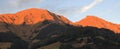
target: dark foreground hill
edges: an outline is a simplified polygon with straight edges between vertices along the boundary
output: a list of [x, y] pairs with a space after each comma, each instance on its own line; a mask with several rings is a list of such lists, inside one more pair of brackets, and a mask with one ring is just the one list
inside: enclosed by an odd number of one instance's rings
[[41, 9], [37, 9], [33, 8], [27, 10], [21, 11], [15, 14], [6, 14], [0, 15], [0, 48], [3, 49], [7, 49], [5, 48], [12, 49], [120, 49], [120, 35], [118, 34], [114, 31], [108, 28], [99, 28], [92, 26], [84, 26], [84, 27], [80, 25], [77, 26], [67, 19], [65, 17], [57, 15], [46, 10]]
[[[81, 27], [68, 26], [66, 27], [56, 24], [51, 24], [55, 27], [55, 26], [60, 28], [54, 28], [52, 26], [45, 28], [42, 30], [40, 32], [35, 38], [31, 40], [32, 42], [30, 43], [23, 40], [14, 34], [11, 33], [13, 32], [5, 32], [0, 34], [0, 42], [12, 42], [12, 47], [11, 45], [10, 49], [38, 49], [36, 48], [43, 49], [120, 49], [120, 36], [119, 34], [115, 34], [113, 31], [106, 29], [103, 28], [99, 29], [95, 27], [89, 27], [91, 26], [83, 27], [79, 26]], [[53, 31], [55, 29], [61, 29], [57, 31]], [[48, 29], [51, 27], [52, 27], [52, 29]], [[51, 32], [52, 31], [52, 34]]]
[[[120, 40], [120, 35], [118, 34], [116, 34], [112, 31], [108, 29], [102, 28], [101, 29], [94, 27], [87, 26], [85, 27], [80, 27], [82, 26], [79, 27], [69, 26], [65, 31], [61, 33], [56, 33], [58, 34], [54, 35], [55, 36], [51, 38], [47, 37], [49, 38], [44, 40], [46, 41], [40, 42], [38, 42], [34, 44], [33, 43], [33, 47], [32, 45], [33, 49], [36, 47], [40, 47], [41, 46], [42, 48], [39, 48], [41, 49], [43, 48], [44, 49], [50, 49], [48, 48], [53, 49], [119, 49], [120, 47], [119, 48], [120, 44], [120, 42], [119, 38]], [[45, 44], [50, 44], [46, 46], [42, 46]], [[46, 42], [47, 41], [49, 42]], [[54, 44], [51, 44], [52, 43]]]
[[[3, 32], [5, 33], [1, 32], [0, 35], [0, 42], [10, 42], [12, 43], [12, 47], [11, 45], [10, 49], [38, 49], [36, 48], [41, 49], [120, 49], [120, 36], [119, 34], [115, 34], [113, 31], [106, 29], [103, 28], [99, 29], [95, 27], [89, 27], [91, 26], [83, 27], [77, 27], [68, 25], [68, 26], [64, 28], [64, 26], [56, 25], [58, 24], [53, 24], [54, 27], [47, 27], [41, 30], [37, 36], [35, 36], [32, 40], [31, 38], [31, 43], [25, 41], [16, 35], [11, 32]], [[52, 31], [55, 29], [58, 29], [58, 31]], [[55, 26], [59, 28], [54, 28]], [[49, 28], [53, 28], [53, 29], [49, 29]], [[62, 28], [63, 30], [60, 29]], [[47, 30], [49, 31], [46, 31]]]

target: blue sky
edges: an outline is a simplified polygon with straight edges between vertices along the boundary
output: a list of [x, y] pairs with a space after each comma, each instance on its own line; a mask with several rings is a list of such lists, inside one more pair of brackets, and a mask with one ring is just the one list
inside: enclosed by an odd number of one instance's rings
[[58, 15], [63, 15], [69, 19], [70, 20], [74, 22], [78, 21], [84, 18], [88, 15], [94, 15], [104, 19], [111, 22], [115, 23], [120, 24], [120, 20], [119, 22], [120, 18], [120, 0], [0, 0], [0, 14], [11, 13], [17, 13], [15, 12], [30, 8], [43, 8], [55, 13], [60, 14]]

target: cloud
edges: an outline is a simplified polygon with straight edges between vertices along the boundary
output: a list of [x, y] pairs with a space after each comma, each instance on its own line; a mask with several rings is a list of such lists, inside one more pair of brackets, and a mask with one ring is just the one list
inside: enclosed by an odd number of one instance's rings
[[[89, 10], [95, 6], [103, 1], [104, 0], [93, 0], [93, 2], [92, 2], [86, 6], [80, 7], [81, 6], [77, 7], [72, 7], [62, 8], [56, 11], [55, 13], [56, 13], [66, 16], [66, 17], [71, 19], [75, 21], [77, 21], [79, 18], [80, 14], [87, 12]], [[71, 18], [72, 17], [74, 18]]]
[[19, 2], [19, 6], [21, 4], [31, 3], [30, 2], [34, 4], [35, 3], [37, 3], [43, 0], [19, 0], [18, 4]]
[[42, 1], [43, 0], [10, 0], [9, 2], [11, 6], [16, 7], [22, 7], [27, 4], [36, 4]]
[[5, 13], [14, 13], [19, 11], [22, 10], [30, 8], [35, 8], [39, 7], [39, 3], [40, 3], [45, 0], [1, 0], [0, 5], [0, 14]]
[[57, 13], [61, 13], [60, 14], [69, 16], [70, 15], [74, 15], [78, 14], [83, 13], [89, 10], [95, 6], [103, 1], [104, 0], [94, 0], [93, 2], [87, 5], [88, 6], [74, 8], [75, 7], [64, 8], [57, 10], [56, 14]]
[[104, 0], [94, 0], [92, 3], [84, 7], [83, 6], [80, 10], [82, 14], [83, 13], [94, 7], [94, 6], [103, 1]]
[[45, 0], [4, 0], [0, 2], [0, 13], [14, 13], [21, 10], [29, 8], [32, 8], [39, 7], [39, 3], [40, 3]]

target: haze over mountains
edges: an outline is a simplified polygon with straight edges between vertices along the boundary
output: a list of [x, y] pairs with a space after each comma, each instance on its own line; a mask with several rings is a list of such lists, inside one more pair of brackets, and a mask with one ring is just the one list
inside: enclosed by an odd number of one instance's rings
[[[58, 42], [59, 42], [64, 45], [64, 44], [65, 43], [69, 44], [77, 49], [83, 48], [85, 45], [89, 45], [89, 38], [92, 42], [92, 40], [97, 43], [95, 43], [91, 46], [89, 47], [93, 49], [94, 47], [99, 48], [104, 48], [103, 46], [98, 44], [98, 43], [97, 39], [99, 39], [102, 44], [104, 45], [103, 41], [109, 41], [109, 44], [107, 45], [106, 46], [110, 44], [114, 46], [113, 48], [119, 49], [120, 47], [117, 47], [120, 45], [118, 41], [120, 41], [119, 35], [115, 34], [118, 33], [120, 33], [120, 24], [114, 24], [110, 22], [108, 22], [102, 19], [95, 16], [88, 16], [85, 18], [79, 21], [74, 23], [69, 20], [63, 16], [58, 15], [54, 13], [48, 11], [44, 9], [31, 8], [31, 9], [24, 10], [16, 13], [14, 14], [1, 14], [0, 17], [0, 42], [13, 42], [12, 48], [15, 49], [36, 49], [40, 47], [41, 47]], [[22, 43], [24, 43], [23, 45], [26, 45], [26, 47], [22, 46], [21, 47]], [[65, 46], [58, 48], [60, 49], [64, 49], [62, 48]], [[105, 47], [106, 49], [110, 49], [107, 47]], [[21, 44], [17, 44], [20, 43], [21, 43]], [[96, 45], [98, 46], [93, 46]], [[101, 47], [96, 47], [99, 46]], [[82, 42], [81, 40], [82, 38]], [[58, 45], [60, 45], [59, 43]], [[10, 36], [7, 36], [8, 35]], [[92, 38], [93, 37], [95, 38]], [[15, 39], [17, 40], [14, 40]]]

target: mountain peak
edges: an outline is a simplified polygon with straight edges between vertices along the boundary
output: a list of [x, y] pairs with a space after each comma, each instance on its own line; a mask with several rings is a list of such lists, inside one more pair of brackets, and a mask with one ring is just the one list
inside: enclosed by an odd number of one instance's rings
[[101, 18], [96, 17], [98, 16], [94, 16], [88, 15], [90, 16], [87, 16], [83, 19], [75, 23], [78, 25], [87, 26], [91, 26], [100, 28], [104, 28], [112, 30], [116, 32], [120, 32], [120, 28], [119, 30], [120, 27], [117, 27], [120, 25], [112, 23], [105, 20]]
[[30, 9], [23, 10], [19, 12], [16, 13], [30, 13], [39, 12], [37, 13], [42, 12], [48, 12], [48, 10], [44, 9], [32, 8], [28, 8]]
[[96, 16], [92, 15], [89, 15], [84, 18], [85, 19], [94, 20], [98, 20], [105, 21], [105, 20]]
[[100, 19], [96, 16], [92, 15], [88, 15], [88, 16], [85, 17], [88, 18], [95, 18]]
[[[30, 24], [34, 24], [45, 21], [46, 20], [50, 21], [54, 21], [58, 19], [60, 19], [60, 17], [64, 17], [62, 18], [67, 19], [65, 17], [57, 15], [53, 13], [52, 13], [45, 9], [32, 8], [18, 12], [15, 14], [6, 14], [0, 15], [0, 22], [4, 22], [10, 24], [20, 25], [24, 23], [30, 25]], [[70, 20], [66, 20], [65, 23], [68, 21]], [[61, 19], [60, 21], [62, 21]], [[64, 21], [63, 20], [63, 22], [64, 22]]]

